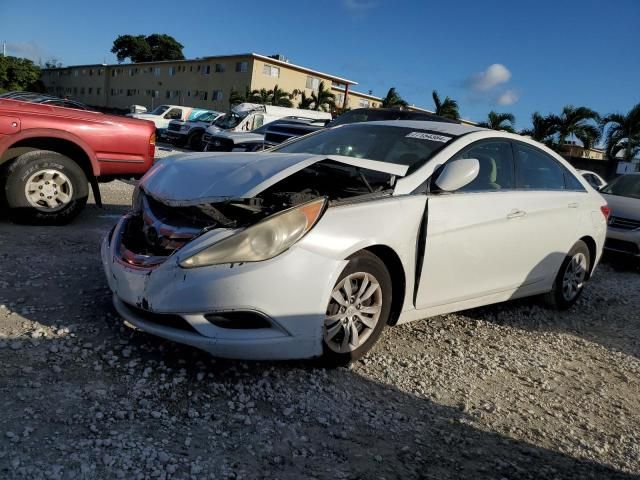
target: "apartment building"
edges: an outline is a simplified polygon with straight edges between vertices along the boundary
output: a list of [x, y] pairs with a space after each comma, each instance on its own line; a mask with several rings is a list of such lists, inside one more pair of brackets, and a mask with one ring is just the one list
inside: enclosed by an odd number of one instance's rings
[[233, 88], [242, 94], [247, 90], [273, 89], [275, 85], [285, 91], [297, 94], [292, 101], [296, 104], [303, 91], [308, 96], [317, 89], [322, 81], [336, 96], [336, 104], [347, 108], [370, 107], [380, 107], [381, 98], [351, 90], [357, 82], [290, 63], [279, 54], [272, 57], [252, 53], [201, 58], [192, 60], [149, 62], [130, 64], [105, 65], [101, 64], [75, 66], [43, 70], [41, 79], [50, 94], [69, 97], [92, 106], [127, 110], [132, 104], [141, 105], [151, 109], [160, 104], [174, 104], [225, 111], [229, 108], [229, 96]]

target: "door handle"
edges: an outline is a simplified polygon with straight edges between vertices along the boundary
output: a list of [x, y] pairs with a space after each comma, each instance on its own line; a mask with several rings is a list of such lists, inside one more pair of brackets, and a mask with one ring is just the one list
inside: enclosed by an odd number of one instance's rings
[[507, 214], [507, 219], [510, 219], [522, 217], [526, 215], [526, 212], [518, 209], [513, 209], [512, 211]]
[[579, 203], [577, 202], [572, 202], [568, 204], [568, 208], [577, 208], [579, 207]]

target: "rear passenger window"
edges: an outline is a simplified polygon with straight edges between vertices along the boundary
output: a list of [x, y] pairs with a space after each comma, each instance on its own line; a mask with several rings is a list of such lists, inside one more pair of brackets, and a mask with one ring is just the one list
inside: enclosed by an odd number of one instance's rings
[[523, 189], [546, 190], [565, 190], [565, 181], [564, 168], [561, 164], [551, 157], [539, 150], [516, 142], [514, 145], [515, 154], [516, 176], [518, 187]]
[[[563, 167], [565, 178], [565, 187], [567, 190], [580, 191], [586, 191], [583, 185], [570, 171]], [[597, 189], [599, 187], [595, 186], [593, 187]], [[595, 181], [595, 176], [594, 179]]]
[[471, 192], [494, 191], [514, 188], [514, 169], [511, 145], [508, 141], [483, 141], [474, 144], [469, 148], [456, 156], [454, 159], [469, 158], [473, 158], [479, 161], [480, 169], [477, 177], [472, 182], [458, 190], [460, 192]]

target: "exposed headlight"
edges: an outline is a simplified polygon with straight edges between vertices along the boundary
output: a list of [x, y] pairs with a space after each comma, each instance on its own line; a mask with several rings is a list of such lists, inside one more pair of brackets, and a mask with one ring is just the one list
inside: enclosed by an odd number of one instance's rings
[[297, 206], [276, 214], [221, 241], [181, 261], [180, 266], [188, 268], [228, 263], [256, 262], [270, 259], [284, 252], [303, 237], [315, 224], [324, 210], [326, 199], [320, 198]]

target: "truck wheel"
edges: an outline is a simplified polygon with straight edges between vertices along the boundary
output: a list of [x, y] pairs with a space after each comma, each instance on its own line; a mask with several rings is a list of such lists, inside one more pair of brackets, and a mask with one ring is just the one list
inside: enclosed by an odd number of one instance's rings
[[9, 165], [6, 176], [5, 191], [7, 203], [10, 210], [10, 214], [15, 221], [27, 223], [46, 225], [51, 224], [58, 225], [67, 223], [77, 216], [87, 202], [88, 194], [88, 184], [86, 176], [78, 164], [64, 155], [51, 151], [40, 150], [26, 153], [18, 157]]
[[186, 147], [193, 150], [202, 151], [203, 149], [202, 143], [203, 131], [197, 131], [190, 134], [189, 135], [186, 143]]

